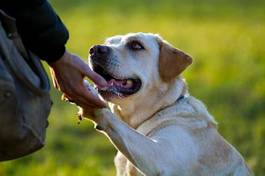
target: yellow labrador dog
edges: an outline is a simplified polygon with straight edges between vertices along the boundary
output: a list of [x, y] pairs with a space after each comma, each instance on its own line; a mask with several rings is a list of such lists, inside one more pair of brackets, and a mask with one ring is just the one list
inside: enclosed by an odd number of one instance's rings
[[238, 151], [231, 145], [217, 132], [215, 120], [208, 112], [202, 102], [189, 95], [186, 84], [181, 75], [181, 74], [192, 62], [192, 58], [181, 50], [175, 48], [157, 35], [146, 33], [132, 33], [122, 36], [115, 36], [107, 39], [104, 45], [96, 45], [90, 49], [90, 64], [94, 71], [103, 76], [108, 82], [108, 88], [99, 88], [99, 92], [102, 97], [110, 103], [111, 111], [107, 108], [94, 111], [94, 115], [91, 115], [91, 110], [83, 109], [83, 116], [89, 117], [97, 124], [97, 128], [106, 134], [118, 150], [118, 155], [114, 158], [118, 176], [135, 176], [139, 175], [154, 176], [242, 176], [252, 175]]

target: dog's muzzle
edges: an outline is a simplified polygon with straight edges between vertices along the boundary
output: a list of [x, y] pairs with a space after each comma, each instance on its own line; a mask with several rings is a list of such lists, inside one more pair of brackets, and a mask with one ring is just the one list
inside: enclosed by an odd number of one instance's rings
[[107, 61], [110, 56], [111, 52], [111, 48], [107, 46], [101, 45], [96, 45], [92, 47], [91, 47], [89, 51], [90, 57], [91, 55], [92, 63], [93, 64], [97, 64], [103, 66], [105, 66], [108, 61]]
[[121, 77], [121, 75], [117, 75], [112, 71], [119, 66], [119, 64], [116, 60], [112, 58], [112, 50], [110, 47], [102, 45], [96, 45], [89, 49], [89, 52], [92, 65], [92, 69], [103, 77], [108, 83], [108, 87], [105, 89], [99, 89], [99, 91], [103, 97], [117, 96], [121, 98], [121, 97], [125, 97], [133, 94], [137, 92], [141, 87], [141, 81], [139, 78], [133, 77]]

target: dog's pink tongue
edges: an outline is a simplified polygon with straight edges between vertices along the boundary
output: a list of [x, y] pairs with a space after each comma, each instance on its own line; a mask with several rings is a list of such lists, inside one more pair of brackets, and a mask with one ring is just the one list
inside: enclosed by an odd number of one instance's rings
[[108, 86], [111, 86], [109, 87], [113, 86], [127, 88], [131, 88], [133, 84], [131, 80], [124, 80], [110, 79], [112, 80], [108, 81]]

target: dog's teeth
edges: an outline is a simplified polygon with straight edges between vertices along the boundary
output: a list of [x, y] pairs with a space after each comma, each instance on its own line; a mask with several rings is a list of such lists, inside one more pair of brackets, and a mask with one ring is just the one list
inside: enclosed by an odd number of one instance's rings
[[130, 87], [133, 85], [133, 81], [131, 80], [127, 80], [126, 84], [129, 88]]

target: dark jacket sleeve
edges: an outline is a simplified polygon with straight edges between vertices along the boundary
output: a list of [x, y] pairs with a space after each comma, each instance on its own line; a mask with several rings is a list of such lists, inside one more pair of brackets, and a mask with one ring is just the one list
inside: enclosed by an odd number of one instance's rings
[[6, 0], [1, 8], [16, 19], [18, 31], [21, 36], [24, 43], [28, 48], [42, 59], [51, 62], [58, 60], [62, 56], [65, 51], [65, 45], [69, 37], [68, 31], [47, 0]]

